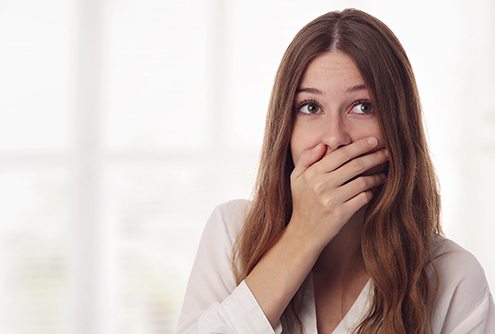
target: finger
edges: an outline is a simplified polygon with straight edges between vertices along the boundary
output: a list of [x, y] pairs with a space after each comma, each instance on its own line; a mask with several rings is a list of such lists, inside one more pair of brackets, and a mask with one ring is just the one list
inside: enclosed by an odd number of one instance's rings
[[385, 182], [386, 178], [385, 174], [382, 173], [369, 176], [361, 176], [340, 187], [338, 192], [336, 195], [339, 202], [345, 202], [351, 199], [361, 193], [381, 185]]
[[300, 157], [296, 164], [294, 169], [291, 175], [296, 178], [303, 174], [309, 167], [322, 158], [325, 152], [325, 145], [320, 143], [314, 147], [303, 152]]
[[351, 160], [372, 150], [377, 147], [378, 143], [377, 139], [374, 137], [367, 137], [350, 144], [342, 147], [332, 152], [319, 161], [313, 168], [315, 168], [317, 173], [327, 173], [332, 171], [338, 168], [347, 162]]
[[385, 149], [381, 149], [372, 153], [361, 156], [350, 161], [346, 163], [335, 171], [332, 176], [334, 181], [336, 185], [342, 185], [359, 176], [374, 167], [380, 165], [384, 163], [388, 160], [388, 155]]
[[347, 212], [348, 217], [344, 217], [349, 220], [354, 213], [355, 213], [365, 205], [370, 202], [370, 201], [373, 197], [373, 192], [369, 190], [369, 191], [362, 192], [350, 199], [346, 202], [342, 204], [343, 212]]

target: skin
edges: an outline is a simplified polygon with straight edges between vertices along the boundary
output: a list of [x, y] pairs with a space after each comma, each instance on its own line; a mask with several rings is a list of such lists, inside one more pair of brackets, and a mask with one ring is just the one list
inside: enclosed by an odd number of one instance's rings
[[308, 274], [313, 273], [318, 332], [331, 332], [342, 319], [368, 280], [360, 248], [360, 238], [366, 206], [373, 196], [373, 191], [385, 181], [384, 168], [388, 155], [383, 146], [383, 140], [378, 117], [370, 101], [370, 95], [358, 70], [350, 58], [341, 52], [331, 51], [318, 56], [308, 66], [301, 81], [294, 103], [296, 118], [291, 139], [291, 152], [295, 166], [291, 176], [291, 188], [293, 200], [293, 211], [288, 226], [275, 244], [256, 265], [245, 281], [272, 325], [276, 324], [284, 310]]
[[[347, 182], [357, 173], [354, 164], [360, 164], [363, 159], [373, 160], [383, 154], [383, 138], [378, 117], [371, 102], [371, 97], [357, 68], [350, 57], [340, 52], [329, 52], [318, 57], [308, 66], [303, 77], [294, 103], [297, 114], [291, 139], [291, 153], [297, 167], [292, 176], [292, 190], [297, 206], [294, 210], [294, 215], [314, 226], [327, 225], [328, 231], [321, 243], [326, 245], [313, 268], [318, 328], [323, 332], [330, 332], [337, 326], [353, 303], [368, 280], [362, 257], [360, 246], [360, 237], [366, 206], [354, 211], [362, 203], [361, 199], [364, 195], [369, 199], [372, 195], [369, 191], [358, 193], [358, 189], [381, 184], [385, 177], [383, 164], [361, 171], [353, 181]], [[345, 160], [339, 158], [343, 150], [354, 150], [351, 144], [373, 137], [377, 142], [371, 154], [358, 159]], [[341, 219], [342, 210], [346, 211], [344, 215], [355, 214], [349, 219]], [[346, 225], [330, 224], [325, 222], [337, 221]], [[336, 233], [332, 239], [327, 239]]]

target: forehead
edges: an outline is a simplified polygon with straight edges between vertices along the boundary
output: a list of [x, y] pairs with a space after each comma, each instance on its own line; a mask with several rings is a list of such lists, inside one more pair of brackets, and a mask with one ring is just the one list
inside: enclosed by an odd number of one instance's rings
[[317, 57], [310, 62], [303, 75], [300, 85], [300, 87], [310, 87], [329, 92], [337, 92], [344, 91], [351, 86], [359, 85], [364, 83], [362, 76], [351, 58], [345, 54], [337, 51], [330, 51], [322, 54]]

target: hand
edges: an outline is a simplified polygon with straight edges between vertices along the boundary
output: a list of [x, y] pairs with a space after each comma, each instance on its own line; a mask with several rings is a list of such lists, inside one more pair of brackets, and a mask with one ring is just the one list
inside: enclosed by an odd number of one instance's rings
[[371, 189], [382, 184], [387, 177], [383, 174], [365, 175], [366, 171], [387, 161], [388, 155], [385, 149], [372, 151], [377, 145], [377, 140], [373, 138], [366, 138], [335, 150], [325, 156], [326, 145], [320, 144], [304, 152], [301, 156], [290, 176], [293, 208], [289, 227], [302, 237], [307, 237], [316, 242], [315, 246], [324, 248], [357, 211], [371, 200], [373, 193]]

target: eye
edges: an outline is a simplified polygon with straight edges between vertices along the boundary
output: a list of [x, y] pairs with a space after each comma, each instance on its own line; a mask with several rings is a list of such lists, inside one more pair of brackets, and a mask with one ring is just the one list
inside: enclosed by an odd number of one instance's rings
[[315, 114], [319, 113], [321, 109], [317, 103], [313, 101], [304, 101], [297, 106], [297, 111], [302, 113], [305, 114]]
[[373, 107], [370, 101], [366, 101], [365, 99], [364, 101], [360, 100], [362, 101], [357, 101], [353, 103], [352, 108], [352, 112], [356, 114], [365, 115], [373, 113]]

